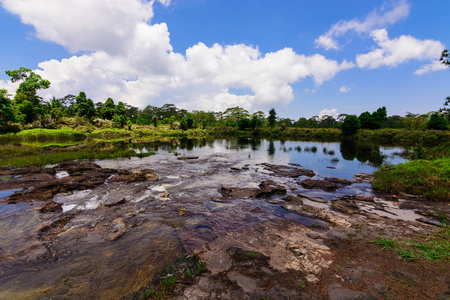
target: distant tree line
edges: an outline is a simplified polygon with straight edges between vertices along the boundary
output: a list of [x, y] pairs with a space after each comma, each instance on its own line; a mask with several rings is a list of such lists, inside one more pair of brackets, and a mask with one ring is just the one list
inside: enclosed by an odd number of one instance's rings
[[[121, 128], [126, 127], [130, 128], [134, 124], [145, 126], [150, 126], [168, 125], [175, 129], [187, 130], [193, 128], [220, 127], [236, 127], [240, 130], [254, 130], [259, 128], [280, 126], [281, 129], [289, 127], [306, 128], [339, 128], [347, 135], [352, 135], [359, 129], [402, 128], [410, 130], [417, 130], [434, 129], [443, 130], [447, 129], [450, 115], [446, 107], [450, 100], [450, 96], [440, 112], [434, 112], [418, 115], [407, 112], [405, 116], [387, 116], [386, 107], [382, 107], [373, 112], [363, 112], [359, 116], [342, 114], [336, 117], [328, 115], [322, 116], [314, 116], [310, 118], [301, 117], [297, 120], [278, 117], [274, 108], [270, 109], [267, 116], [262, 110], [251, 114], [245, 109], [238, 106], [229, 108], [222, 112], [217, 112], [197, 110], [189, 111], [177, 108], [174, 104], [165, 104], [161, 107], [149, 105], [142, 109], [127, 104], [121, 101], [116, 102], [110, 97], [104, 102], [95, 102], [82, 91], [76, 96], [71, 94], [61, 98], [54, 98], [46, 102], [38, 96], [37, 91], [50, 87], [50, 82], [29, 69], [19, 68], [18, 70], [6, 71], [7, 75], [11, 77], [12, 82], [21, 82], [13, 99], [4, 89], [0, 89], [0, 130], [4, 132], [19, 124], [24, 128], [54, 128], [59, 124], [64, 124], [64, 118], [78, 118], [87, 122], [102, 122], [114, 127]], [[443, 61], [448, 64], [448, 60], [444, 59], [448, 53], [443, 52]]]

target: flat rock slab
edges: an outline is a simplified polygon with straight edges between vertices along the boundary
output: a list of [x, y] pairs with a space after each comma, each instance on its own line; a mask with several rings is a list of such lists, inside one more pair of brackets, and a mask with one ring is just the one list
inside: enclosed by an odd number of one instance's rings
[[305, 169], [301, 169], [294, 166], [281, 165], [277, 165], [268, 163], [264, 163], [260, 164], [264, 167], [264, 169], [268, 170], [272, 172], [277, 175], [285, 177], [291, 177], [296, 178], [302, 176], [312, 177], [316, 175], [315, 174], [312, 170]]
[[320, 189], [328, 191], [332, 191], [336, 190], [338, 186], [334, 183], [327, 181], [316, 180], [310, 179], [305, 179], [307, 180], [300, 181], [299, 184], [303, 187], [309, 189]]

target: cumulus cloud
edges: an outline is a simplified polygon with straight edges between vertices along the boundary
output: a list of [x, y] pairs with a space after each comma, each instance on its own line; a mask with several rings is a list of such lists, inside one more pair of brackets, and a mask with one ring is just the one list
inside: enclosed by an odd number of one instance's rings
[[[380, 47], [368, 53], [357, 55], [356, 60], [358, 67], [372, 69], [387, 66], [394, 67], [400, 64], [413, 59], [418, 60], [438, 60], [443, 49], [444, 49], [444, 45], [440, 42], [435, 40], [420, 40], [408, 35], [403, 35], [397, 38], [389, 39], [387, 29], [379, 29], [372, 31], [371, 36]], [[438, 69], [436, 64], [421, 67], [416, 73], [417, 74], [423, 73]]]
[[317, 47], [321, 47], [327, 50], [334, 49], [339, 49], [339, 45], [335, 38], [343, 35], [350, 31], [356, 32], [357, 34], [368, 33], [377, 28], [385, 27], [385, 26], [393, 24], [407, 17], [410, 11], [410, 4], [405, 0], [404, 0], [394, 2], [391, 6], [384, 5], [380, 8], [375, 9], [362, 20], [354, 19], [347, 21], [340, 21], [332, 26], [328, 32], [318, 37], [315, 41]]
[[[199, 43], [187, 49], [185, 55], [174, 52], [170, 42], [170, 35], [166, 23], [150, 25], [149, 21], [153, 15], [152, 6], [153, 2], [142, 2], [138, 0], [97, 0], [69, 1], [45, 0], [46, 5], [29, 0], [0, 0], [4, 7], [20, 16], [23, 22], [34, 26], [39, 37], [67, 47], [73, 51], [84, 50], [93, 52], [76, 55], [66, 59], [45, 61], [39, 64], [38, 74], [52, 82], [51, 88], [41, 92], [44, 97], [62, 97], [69, 93], [76, 94], [82, 90], [95, 101], [103, 101], [108, 97], [141, 107], [149, 104], [158, 106], [167, 103], [173, 103], [180, 107], [190, 109], [219, 110], [238, 105], [247, 109], [269, 107], [274, 105], [287, 104], [295, 97], [291, 84], [310, 76], [317, 85], [331, 79], [340, 71], [355, 67], [355, 63], [344, 61], [338, 62], [317, 54], [308, 56], [298, 54], [290, 48], [285, 48], [278, 51], [264, 54], [260, 52], [258, 48], [240, 44], [228, 46], [214, 45], [208, 48], [204, 43]], [[229, 91], [236, 89], [250, 91], [244, 95], [237, 95]], [[78, 18], [85, 21], [75, 25], [71, 24]], [[164, 5], [168, 5], [170, 1], [159, 0]], [[91, 19], [93, 23], [86, 22]]]
[[318, 114], [319, 119], [321, 119], [325, 117], [326, 116], [331, 116], [336, 119], [339, 115], [338, 113], [338, 109], [334, 108], [336, 109], [325, 109], [319, 112], [319, 116]]
[[432, 63], [421, 66], [419, 69], [414, 72], [414, 74], [418, 75], [422, 75], [429, 72], [439, 71], [442, 70], [447, 69], [447, 66], [441, 63], [441, 62], [437, 60], [433, 62]]
[[351, 88], [350, 87], [342, 86], [339, 88], [339, 92], [344, 93], [350, 92], [351, 90]]

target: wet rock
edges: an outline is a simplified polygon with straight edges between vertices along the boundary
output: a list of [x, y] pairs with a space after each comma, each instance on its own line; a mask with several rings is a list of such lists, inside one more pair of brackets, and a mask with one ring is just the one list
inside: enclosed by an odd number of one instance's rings
[[439, 222], [439, 221], [431, 219], [425, 218], [419, 218], [417, 219], [416, 220], [416, 221], [426, 224], [439, 227], [443, 227], [442, 223]]
[[365, 202], [369, 202], [373, 203], [375, 202], [374, 198], [369, 196], [355, 195], [347, 195], [345, 196], [339, 197], [340, 200], [352, 200]]
[[223, 197], [228, 198], [244, 198], [244, 199], [248, 198], [253, 197], [254, 193], [260, 191], [260, 189], [258, 188], [241, 188], [226, 186], [222, 186], [222, 187], [219, 191], [222, 195]]
[[372, 183], [374, 179], [374, 176], [372, 174], [362, 173], [358, 173], [353, 176], [354, 180], [352, 181], [355, 183], [362, 183], [366, 182], [368, 183]]
[[283, 165], [278, 165], [267, 163], [262, 163], [261, 165], [267, 170], [271, 171], [277, 175], [285, 177], [291, 177], [296, 178], [302, 176], [312, 177], [316, 175], [315, 174], [312, 170], [295, 168], [295, 167]]
[[315, 197], [309, 196], [299, 193], [298, 196], [298, 197], [308, 199], [308, 200], [320, 203], [327, 203], [330, 202], [324, 199], [319, 197]]
[[332, 166], [328, 166], [326, 168], [331, 169], [335, 169], [337, 168]]
[[37, 208], [39, 212], [44, 213], [58, 212], [62, 211], [62, 204], [58, 203], [56, 203], [52, 201], [53, 202], [46, 203], [42, 203], [39, 208], [35, 207], [36, 208]]
[[159, 192], [158, 197], [163, 198], [168, 198], [169, 194], [165, 192], [161, 193], [160, 194]]
[[254, 279], [244, 275], [237, 273], [230, 273], [226, 275], [230, 280], [235, 282], [239, 287], [243, 289], [245, 293], [252, 293], [258, 288], [258, 284], [257, 280]]
[[299, 168], [304, 167], [302, 165], [295, 163], [288, 163], [288, 165], [297, 167], [301, 167]]
[[59, 164], [53, 168], [55, 171], [65, 171], [69, 173], [71, 175], [73, 175], [80, 172], [90, 171], [95, 170], [102, 169], [99, 165], [91, 162], [70, 161], [66, 161], [68, 162], [63, 162]]
[[359, 207], [357, 206], [355, 201], [354, 200], [346, 199], [342, 199], [338, 198], [338, 199], [333, 200], [331, 204], [331, 208], [337, 211], [342, 212], [348, 214], [353, 214], [360, 213]]
[[328, 191], [333, 191], [337, 189], [337, 185], [331, 182], [318, 180], [308, 179], [301, 181], [298, 183], [303, 187], [309, 189], [322, 189]]
[[196, 156], [179, 156], [178, 158], [177, 156], [177, 160], [188, 160], [197, 159], [200, 157]]
[[117, 239], [127, 232], [127, 228], [125, 224], [122, 219], [123, 218], [118, 218], [113, 220], [110, 229], [111, 230], [107, 233], [106, 238], [108, 241], [112, 241]]
[[325, 177], [324, 180], [327, 181], [339, 184], [347, 185], [351, 185], [352, 183], [352, 181], [342, 178], [332, 177]]
[[303, 200], [302, 202], [301, 198], [295, 196], [291, 194], [289, 195], [288, 195], [282, 198], [282, 200], [284, 200], [288, 202], [293, 202], [301, 204], [303, 204]]
[[103, 206], [107, 207], [111, 207], [124, 204], [126, 203], [126, 198], [120, 195], [109, 195], [105, 202], [104, 201]]
[[250, 212], [257, 213], [262, 213], [263, 211], [260, 207], [256, 207], [252, 209], [251, 208]]
[[279, 185], [275, 182], [271, 180], [268, 180], [261, 182], [259, 186], [261, 190], [254, 192], [254, 197], [258, 198], [259, 197], [263, 197], [271, 195], [275, 193], [279, 193], [284, 194], [286, 193], [286, 187]]
[[241, 168], [237, 167], [231, 167], [230, 169], [234, 171], [241, 171]]
[[137, 170], [132, 172], [132, 174], [135, 174], [139, 176], [143, 176], [147, 181], [158, 181], [159, 178], [158, 177], [155, 171], [151, 169], [143, 169], [141, 170]]

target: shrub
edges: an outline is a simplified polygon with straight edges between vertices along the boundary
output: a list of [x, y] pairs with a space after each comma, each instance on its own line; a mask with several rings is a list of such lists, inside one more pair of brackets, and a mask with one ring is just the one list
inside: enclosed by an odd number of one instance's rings
[[343, 122], [342, 125], [341, 129], [343, 134], [347, 136], [356, 134], [357, 130], [360, 128], [361, 128], [361, 123], [357, 116], [355, 115], [348, 115]]
[[448, 124], [447, 120], [436, 112], [437, 113], [432, 114], [429, 121], [426, 123], [426, 127], [429, 129], [434, 130], [446, 130], [448, 125]]

